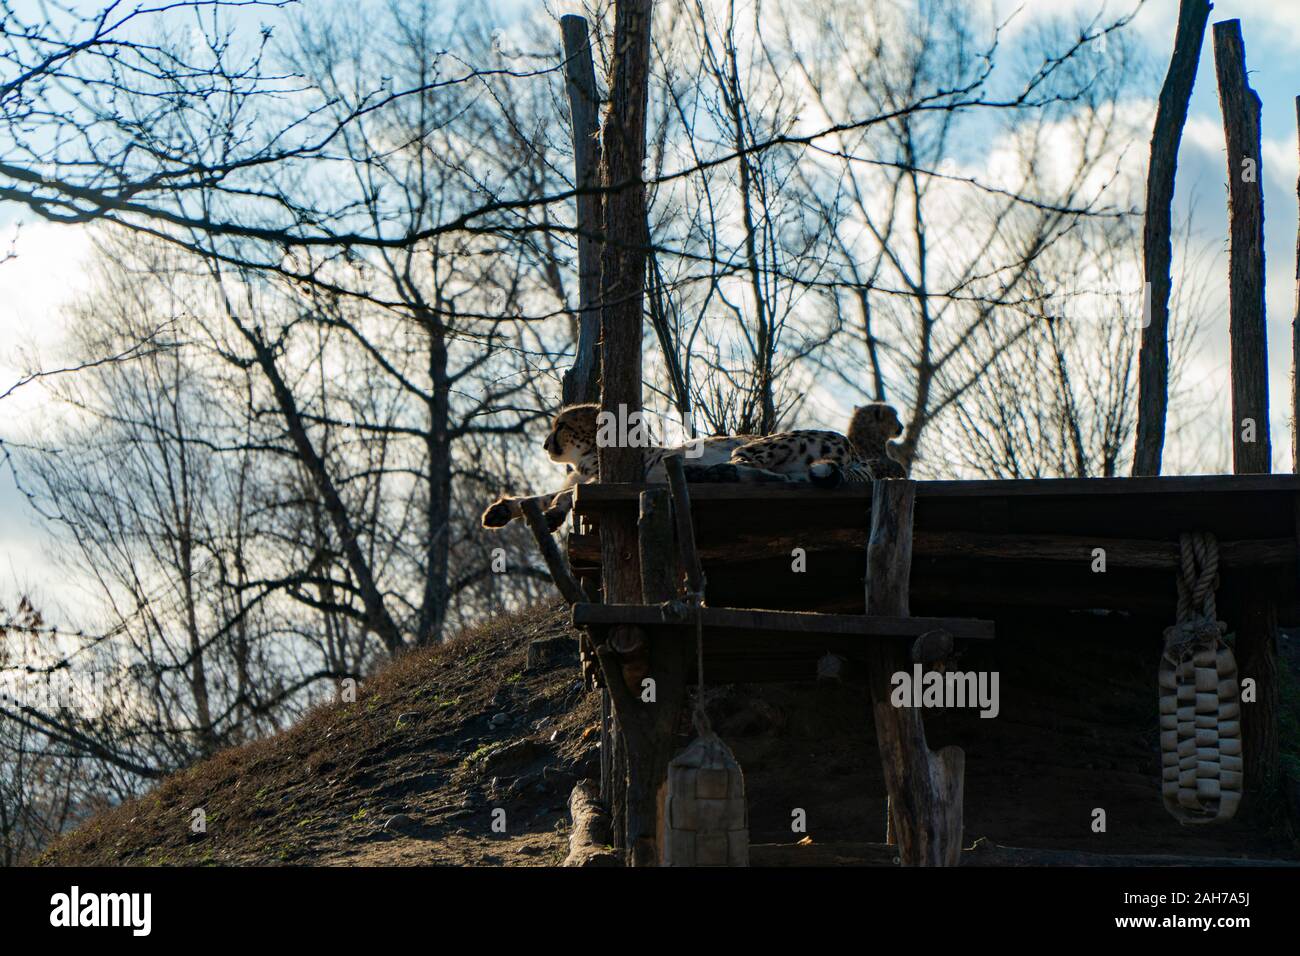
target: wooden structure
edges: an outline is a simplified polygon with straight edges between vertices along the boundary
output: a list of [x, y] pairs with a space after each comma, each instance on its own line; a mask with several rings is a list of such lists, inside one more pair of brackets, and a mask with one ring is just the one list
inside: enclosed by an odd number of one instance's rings
[[[1175, 620], [1181, 533], [1191, 528], [1216, 535], [1219, 553], [1218, 607], [1234, 639], [1241, 675], [1258, 683], [1256, 702], [1243, 705], [1242, 735], [1247, 777], [1258, 786], [1276, 768], [1276, 634], [1278, 623], [1300, 624], [1300, 477], [1259, 475], [1150, 478], [882, 482], [827, 491], [807, 487], [699, 484], [690, 486], [691, 537], [710, 604], [702, 610], [705, 672], [711, 682], [814, 680], [819, 659], [829, 651], [868, 678], [891, 796], [921, 786], [923, 797], [909, 796], [905, 823], [890, 821], [895, 832], [927, 817], [925, 794], [960, 805], [960, 754], [929, 753], [920, 712], [880, 707], [881, 679], [910, 666], [906, 648], [916, 637], [943, 628], [959, 642], [990, 639], [997, 620], [1033, 618], [1043, 626], [1043, 654], [1060, 654], [1066, 667], [1074, 650], [1052, 640], [1053, 623], [1108, 610], [1154, 640]], [[643, 494], [667, 495], [662, 487], [597, 484], [578, 488], [568, 560], [589, 594], [598, 593], [600, 554], [595, 529], [612, 515], [644, 512]], [[575, 604], [573, 622], [598, 637], [615, 626], [636, 628], [666, 647], [694, 646], [687, 607], [648, 601], [640, 605]], [[938, 854], [922, 837], [939, 824], [931, 822], [905, 838], [916, 845], [914, 862], [955, 862], [951, 838]], [[679, 661], [688, 682], [695, 673], [687, 653]], [[1153, 720], [1158, 653], [1152, 650]], [[910, 549], [899, 543], [910, 529]]]
[[[991, 637], [990, 621], [1031, 615], [1044, 629], [1043, 654], [1054, 653], [1050, 627], [1062, 615], [1108, 611], [1149, 622], [1155, 635], [1174, 619], [1180, 536], [1194, 534], [1216, 542], [1218, 600], [1234, 640], [1240, 675], [1258, 684], [1258, 698], [1242, 712], [1241, 735], [1247, 785], [1265, 781], [1277, 766], [1277, 627], [1300, 621], [1297, 579], [1300, 484], [1294, 476], [1266, 476], [1270, 463], [1263, 299], [1262, 188], [1238, 167], [1259, 166], [1258, 100], [1248, 86], [1238, 22], [1215, 25], [1216, 70], [1224, 112], [1230, 183], [1234, 477], [1159, 478], [1167, 397], [1169, 219], [1177, 152], [1210, 5], [1203, 0], [1182, 0], [1178, 34], [1153, 137], [1144, 255], [1152, 312], [1142, 340], [1135, 475], [1132, 479], [935, 482], [889, 480], [832, 491], [793, 486], [698, 486], [688, 494], [678, 461], [669, 470], [673, 494], [634, 483], [643, 473], [640, 447], [601, 447], [600, 484], [578, 486], [566, 565], [534, 509], [525, 514], [557, 584], [574, 607], [574, 624], [589, 630], [583, 673], [603, 679], [607, 695], [603, 711], [619, 728], [605, 735], [602, 761], [614, 826], [632, 863], [655, 861], [657, 789], [665, 778], [690, 670], [687, 635], [695, 634], [702, 647], [693, 676], [728, 681], [813, 679], [827, 656], [865, 671], [891, 804], [889, 830], [904, 863], [956, 865], [961, 853], [962, 752], [928, 750], [921, 711], [888, 704], [889, 677], [910, 662], [932, 663], [957, 641]], [[608, 109], [600, 139], [600, 203], [592, 195], [592, 87], [584, 22], [566, 17], [564, 37], [575, 143], [583, 322], [578, 366], [564, 384], [566, 398], [590, 388], [593, 314], [600, 296], [600, 408], [621, 420], [641, 409], [643, 300], [646, 268], [645, 125], [652, 0], [619, 0], [616, 6]], [[602, 226], [599, 285], [590, 233], [597, 217]]]
[[[928, 750], [919, 709], [890, 704], [891, 676], [912, 666], [908, 648], [925, 636], [942, 633], [948, 641], [992, 638], [992, 625], [979, 620], [910, 617], [909, 596], [915, 483], [907, 480], [880, 481], [871, 486], [871, 526], [866, 549], [864, 615], [702, 606], [707, 579], [696, 538], [695, 519], [680, 457], [667, 461], [680, 565], [674, 559], [663, 488], [635, 490], [637, 502], [642, 603], [575, 603], [573, 623], [590, 631], [606, 675], [623, 673], [624, 682], [607, 682], [627, 743], [627, 759], [643, 761], [640, 776], [628, 762], [627, 831], [634, 859], [650, 860], [649, 838], [644, 804], [656, 795], [683, 700], [688, 646], [695, 642], [699, 655], [692, 676], [698, 686], [718, 663], [724, 680], [786, 680], [812, 676], [815, 659], [835, 651], [868, 667], [877, 731], [891, 804], [907, 810], [892, 815], [890, 830], [905, 864], [956, 865], [960, 855], [963, 754], [952, 746], [935, 755]], [[637, 637], [620, 648], [617, 638], [630, 634]], [[655, 831], [665, 829], [660, 807]], [[649, 682], [653, 689], [649, 697], [638, 695]], [[747, 669], [756, 661], [766, 672]], [[629, 674], [628, 659], [640, 664]], [[601, 520], [619, 520], [616, 511]], [[615, 667], [616, 654], [625, 660]]]
[[[1209, 531], [1218, 538], [1220, 553], [1219, 607], [1234, 632], [1243, 624], [1241, 599], [1256, 589], [1284, 624], [1300, 623], [1300, 596], [1296, 587], [1297, 535], [1300, 524], [1300, 479], [1292, 474], [1139, 478], [942, 481], [916, 481], [911, 598], [913, 614], [986, 618], [1032, 610], [1108, 609], [1171, 624], [1176, 600], [1174, 574], [1180, 561], [1179, 536], [1184, 531]], [[872, 487], [860, 484], [830, 491], [794, 486], [750, 485], [692, 485], [691, 493], [695, 530], [712, 605], [860, 614], [865, 611], [863, 583], [870, 526]], [[642, 485], [588, 485], [579, 487], [575, 501], [576, 531], [568, 537], [568, 560], [575, 573], [591, 585], [599, 580], [599, 546], [593, 532], [606, 514], [635, 514]], [[792, 571], [792, 550], [806, 551], [807, 571]], [[1096, 549], [1104, 551], [1105, 572], [1092, 571]], [[744, 679], [741, 667], [718, 679]], [[816, 677], [812, 669], [786, 677]]]

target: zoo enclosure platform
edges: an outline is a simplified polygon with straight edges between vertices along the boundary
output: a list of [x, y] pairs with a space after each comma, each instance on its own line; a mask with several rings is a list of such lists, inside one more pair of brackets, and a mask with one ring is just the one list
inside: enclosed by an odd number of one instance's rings
[[[1212, 532], [1218, 540], [1220, 566], [1219, 609], [1231, 630], [1253, 611], [1285, 625], [1300, 625], [1300, 478], [1294, 475], [1186, 476], [1182, 477], [944, 481], [916, 481], [910, 613], [921, 617], [999, 620], [1036, 616], [1044, 622], [1071, 620], [1091, 626], [1129, 629], [1155, 637], [1174, 620], [1180, 533]], [[865, 549], [871, 524], [871, 485], [852, 485], [833, 490], [769, 485], [691, 484], [690, 495], [697, 545], [708, 583], [708, 604], [715, 608], [755, 608], [857, 615], [864, 614]], [[706, 638], [706, 668], [715, 680], [815, 678], [817, 659], [829, 649], [796, 637], [763, 646], [738, 630]], [[617, 511], [635, 517], [642, 484], [578, 485], [567, 556], [574, 571], [592, 591], [600, 576], [599, 521]], [[833, 649], [842, 654], [846, 638]]]

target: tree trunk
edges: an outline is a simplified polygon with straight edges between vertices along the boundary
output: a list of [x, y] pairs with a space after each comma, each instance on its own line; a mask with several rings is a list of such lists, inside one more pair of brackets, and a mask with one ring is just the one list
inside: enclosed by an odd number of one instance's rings
[[403, 643], [400, 631], [385, 605], [351, 518], [322, 458], [316, 450], [308, 434], [293, 394], [280, 374], [270, 349], [256, 332], [247, 330], [242, 325], [238, 328], [254, 350], [257, 362], [270, 384], [298, 458], [310, 477], [333, 527], [347, 564], [354, 577], [364, 607], [366, 624], [379, 638], [389, 653], [394, 654], [402, 648]]
[[429, 317], [429, 369], [431, 393], [428, 403], [428, 423], [425, 435], [428, 500], [425, 522], [425, 577], [416, 640], [422, 646], [439, 641], [446, 615], [449, 598], [448, 576], [449, 568], [452, 480], [451, 469], [451, 441], [449, 428], [451, 383], [448, 372], [448, 354], [443, 330], [436, 317]]
[[1171, 284], [1171, 212], [1178, 153], [1211, 4], [1206, 0], [1182, 0], [1171, 62], [1161, 90], [1151, 142], [1144, 227], [1144, 263], [1146, 311], [1138, 367], [1139, 388], [1137, 434], [1132, 475], [1157, 476], [1161, 469], [1168, 395], [1168, 308]]
[[1249, 86], [1239, 20], [1228, 20], [1213, 25], [1215, 61], [1227, 149], [1230, 235], [1229, 266], [1233, 452], [1234, 473], [1268, 473], [1272, 467], [1269, 425], [1262, 175], [1261, 158], [1260, 99]]
[[[647, 240], [645, 187], [643, 179], [652, 0], [616, 0], [610, 104], [602, 130], [602, 184], [605, 191], [601, 286], [601, 409], [629, 431], [641, 412], [643, 305]], [[642, 713], [636, 672], [624, 676], [624, 654], [645, 655], [645, 635], [635, 628], [612, 628], [606, 646], [599, 653], [606, 684], [610, 689], [615, 718], [623, 736], [628, 785], [625, 826], [632, 863], [653, 862], [654, 789], [647, 790], [653, 769], [644, 731], [648, 718]], [[636, 527], [631, 516], [619, 515], [601, 520], [602, 578], [606, 603], [637, 603], [642, 598]], [[601, 482], [638, 482], [643, 478], [643, 449], [623, 441], [598, 449]], [[649, 835], [651, 853], [644, 844]]]

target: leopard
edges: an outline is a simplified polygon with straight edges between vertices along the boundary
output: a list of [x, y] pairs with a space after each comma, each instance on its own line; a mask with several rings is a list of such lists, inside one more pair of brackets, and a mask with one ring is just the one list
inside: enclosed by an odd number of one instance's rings
[[847, 435], [874, 478], [907, 478], [909, 472], [903, 447], [894, 440], [903, 434], [904, 429], [896, 409], [885, 402], [874, 402], [863, 406], [855, 407], [851, 415]]

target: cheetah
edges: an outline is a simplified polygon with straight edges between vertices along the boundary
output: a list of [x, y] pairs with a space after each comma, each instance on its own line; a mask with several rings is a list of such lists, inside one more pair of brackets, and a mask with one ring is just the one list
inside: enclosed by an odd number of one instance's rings
[[848, 437], [875, 478], [906, 478], [909, 470], [902, 462], [903, 451], [897, 443], [891, 440], [901, 435], [904, 429], [895, 408], [883, 402], [876, 402], [854, 408], [848, 430]]
[[[597, 418], [600, 406], [593, 403], [566, 406], [557, 414], [542, 446], [552, 461], [569, 466], [567, 481], [560, 490], [538, 496], [550, 531], [558, 529], [572, 509], [574, 490], [577, 485], [595, 482], [598, 477]], [[664, 458], [681, 453], [689, 463], [688, 474], [693, 476], [698, 470], [729, 462], [733, 450], [751, 440], [752, 436], [719, 436], [702, 439], [688, 446], [647, 448], [644, 458], [646, 482], [663, 484], [667, 479]], [[484, 528], [499, 529], [522, 517], [521, 505], [528, 497], [504, 496], [488, 506], [481, 518]], [[771, 475], [772, 480], [784, 480], [779, 476]]]
[[[830, 488], [845, 482], [870, 482], [874, 476], [870, 463], [847, 437], [833, 431], [799, 430], [762, 437], [747, 435], [709, 437], [681, 446], [648, 448], [644, 457], [646, 483], [666, 482], [665, 458], [681, 454], [686, 460], [685, 473], [688, 480], [781, 483], [807, 483]], [[552, 461], [569, 466], [569, 476], [560, 491], [539, 495], [549, 530], [556, 531], [572, 510], [575, 487], [598, 479], [597, 418], [600, 406], [593, 403], [568, 406], [560, 410], [542, 446]], [[522, 517], [522, 505], [527, 496], [503, 496], [486, 508], [481, 519], [485, 528], [497, 530]]]
[[850, 440], [837, 432], [824, 430], [798, 430], [754, 439], [734, 450], [731, 457], [731, 464], [746, 466], [806, 481], [821, 487], [833, 487], [843, 483], [864, 483], [873, 480], [872, 473]]

